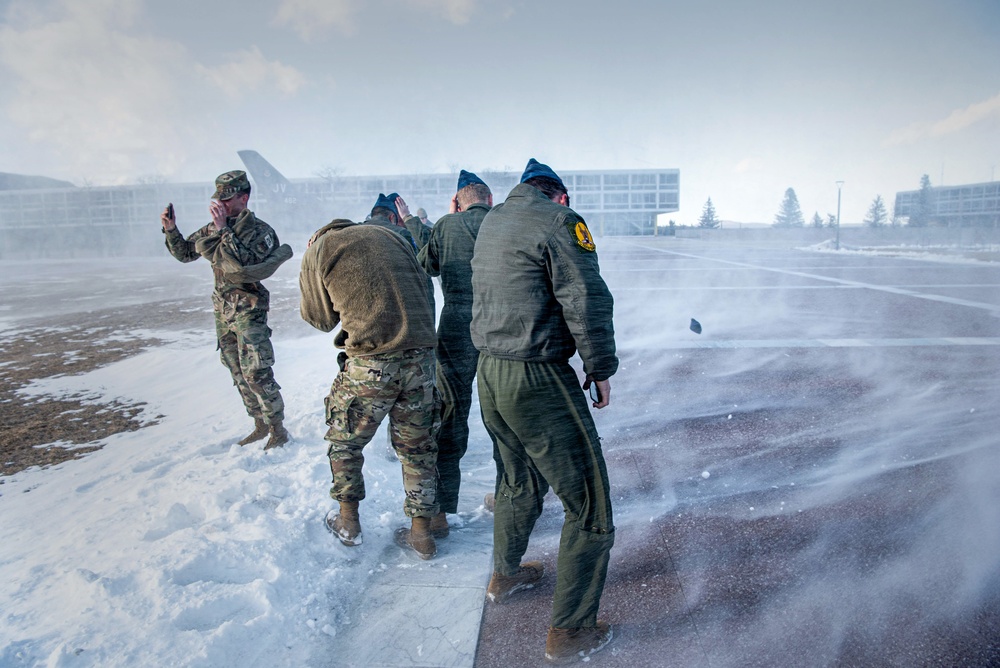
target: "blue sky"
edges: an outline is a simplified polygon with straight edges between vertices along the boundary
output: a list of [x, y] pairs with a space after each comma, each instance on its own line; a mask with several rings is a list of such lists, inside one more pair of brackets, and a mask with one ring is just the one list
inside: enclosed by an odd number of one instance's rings
[[877, 193], [891, 206], [895, 191], [916, 188], [924, 172], [938, 185], [1000, 179], [1000, 4], [993, 0], [821, 3], [778, 1], [643, 2], [436, 0], [272, 0], [268, 2], [146, 2], [139, 0], [0, 0], [0, 171], [42, 174], [81, 183], [126, 183], [152, 176], [179, 181], [207, 180], [239, 164], [237, 149], [256, 148], [289, 177], [309, 177], [328, 167], [348, 175], [520, 168], [533, 156], [557, 169], [672, 168], [681, 169], [681, 223], [695, 222], [709, 196], [722, 220], [772, 222], [786, 188], [794, 187], [806, 216], [836, 212], [836, 180], [844, 180], [843, 221], [859, 222]]

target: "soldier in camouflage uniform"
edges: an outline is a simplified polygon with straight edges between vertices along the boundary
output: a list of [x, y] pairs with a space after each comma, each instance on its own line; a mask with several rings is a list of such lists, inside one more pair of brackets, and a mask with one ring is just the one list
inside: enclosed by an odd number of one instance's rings
[[185, 239], [177, 229], [172, 204], [160, 215], [167, 249], [179, 261], [190, 262], [204, 256], [211, 263], [216, 285], [212, 295], [218, 344], [222, 362], [230, 372], [248, 413], [255, 421], [254, 431], [239, 442], [242, 446], [269, 436], [265, 449], [282, 446], [290, 437], [283, 426], [284, 403], [273, 374], [274, 354], [267, 319], [270, 293], [260, 282], [271, 276], [282, 263], [292, 257], [292, 248], [286, 244], [280, 244], [274, 230], [246, 207], [252, 189], [244, 171], [236, 170], [218, 176], [210, 208], [213, 221], [198, 230]]
[[325, 333], [341, 325], [333, 343], [346, 351], [346, 357], [325, 401], [328, 449], [333, 483], [329, 493], [340, 505], [326, 516], [327, 527], [346, 545], [355, 546], [363, 542], [358, 509], [366, 494], [362, 472], [364, 447], [373, 437], [382, 420], [389, 415], [390, 439], [403, 468], [404, 508], [412, 527], [396, 530], [397, 544], [415, 550], [420, 557], [428, 560], [437, 552], [429, 521], [438, 514], [436, 472], [437, 447], [434, 436], [438, 426], [439, 403], [435, 386], [433, 316], [422, 285], [425, 277], [410, 246], [402, 236], [379, 225], [360, 225], [347, 220], [336, 220], [315, 233], [303, 258], [300, 275], [302, 318]]
[[[618, 368], [613, 327], [613, 299], [600, 274], [594, 241], [583, 219], [570, 208], [566, 187], [552, 169], [532, 159], [505, 202], [493, 208], [482, 222], [472, 262], [473, 310], [471, 337], [480, 354], [477, 372], [480, 404], [485, 425], [493, 437], [503, 465], [494, 516], [494, 571], [486, 593], [491, 602], [502, 602], [515, 592], [534, 585], [542, 576], [542, 562], [521, 562], [533, 527], [542, 510], [545, 495], [550, 486], [562, 503], [565, 513], [558, 556], [555, 590], [545, 653], [547, 660], [561, 663], [597, 651], [611, 641], [611, 627], [597, 616], [615, 533], [607, 471], [599, 439], [584, 392], [596, 385], [595, 409], [610, 404], [610, 378]], [[569, 360], [578, 350], [586, 376], [582, 389]]]
[[472, 401], [472, 390], [479, 354], [472, 342], [470, 331], [472, 316], [472, 258], [477, 236], [483, 219], [492, 206], [492, 194], [487, 184], [473, 173], [462, 170], [458, 179], [456, 193], [451, 200], [450, 213], [442, 217], [431, 230], [429, 238], [417, 256], [428, 275], [440, 277], [445, 300], [438, 328], [436, 353], [438, 389], [442, 400], [441, 430], [438, 436], [438, 466], [439, 477], [438, 498], [441, 512], [431, 525], [439, 538], [448, 534], [448, 526], [445, 513], [458, 513], [458, 499], [461, 480], [460, 461], [467, 450], [469, 434], [468, 419]]

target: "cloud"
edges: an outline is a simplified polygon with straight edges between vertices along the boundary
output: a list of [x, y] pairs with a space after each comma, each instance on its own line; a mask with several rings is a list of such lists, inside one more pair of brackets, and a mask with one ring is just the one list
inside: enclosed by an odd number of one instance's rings
[[270, 84], [283, 94], [293, 94], [306, 82], [305, 76], [299, 71], [278, 61], [268, 61], [262, 54], [258, 47], [254, 46], [249, 49], [234, 53], [231, 61], [216, 67], [197, 66], [197, 70], [214, 86], [220, 89], [230, 98], [238, 98], [249, 92], [255, 91]]
[[[273, 19], [273, 25], [287, 27], [295, 32], [305, 41], [309, 42], [332, 29], [339, 31], [342, 35], [353, 35], [357, 30], [357, 15], [364, 5], [360, 0], [281, 0]], [[439, 15], [452, 24], [463, 25], [468, 23], [476, 6], [476, 0], [384, 0], [379, 4], [387, 5], [382, 10], [391, 11], [404, 4], [421, 11]]]
[[990, 118], [1000, 118], [1000, 93], [986, 100], [952, 112], [944, 119], [934, 122], [919, 122], [893, 131], [883, 143], [887, 146], [912, 144], [923, 139], [940, 137], [958, 132]]
[[[297, 70], [277, 62], [268, 62], [255, 47], [236, 54], [231, 62], [214, 68], [203, 66], [178, 42], [161, 38], [136, 27], [143, 18], [141, 0], [60, 0], [46, 4], [15, 3], [0, 26], [0, 74], [6, 83], [0, 109], [5, 135], [14, 138], [23, 151], [58, 153], [63, 177], [103, 183], [127, 181], [139, 173], [172, 175], [188, 157], [187, 147], [204, 147], [217, 119], [238, 102], [238, 93], [265, 88], [291, 95], [303, 85], [305, 79]], [[222, 101], [210, 82], [234, 94]]]
[[760, 165], [756, 159], [747, 157], [739, 161], [734, 168], [734, 171], [741, 174], [760, 170]]
[[475, 6], [475, 0], [407, 0], [408, 3], [419, 8], [442, 14], [449, 21], [457, 25], [462, 25], [468, 23]]
[[50, 145], [70, 156], [88, 154], [101, 157], [102, 171], [113, 171], [127, 161], [124, 156], [149, 149], [153, 134], [148, 131], [176, 109], [171, 95], [173, 63], [185, 57], [182, 46], [149, 36], [134, 36], [127, 33], [138, 8], [132, 0], [94, 0], [58, 3], [53, 7], [57, 20], [48, 20], [36, 13], [23, 13], [18, 17], [27, 22], [19, 29], [7, 24], [0, 26], [0, 65], [13, 83], [2, 104], [9, 120], [23, 129], [29, 140]]
[[287, 26], [300, 35], [304, 41], [309, 41], [318, 34], [332, 27], [347, 35], [353, 34], [356, 29], [354, 18], [356, 11], [353, 0], [281, 0], [273, 21], [275, 25]]

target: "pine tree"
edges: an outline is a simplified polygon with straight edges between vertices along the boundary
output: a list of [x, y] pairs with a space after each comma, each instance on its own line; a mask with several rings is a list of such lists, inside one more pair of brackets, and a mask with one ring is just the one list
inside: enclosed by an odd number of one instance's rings
[[804, 227], [804, 221], [796, 194], [793, 188], [788, 188], [785, 193], [779, 212], [776, 216], [773, 227]]
[[883, 201], [880, 195], [876, 196], [868, 210], [864, 222], [871, 227], [878, 228], [885, 225], [887, 218], [887, 212]]
[[824, 224], [823, 225], [823, 220], [818, 213], [819, 212], [815, 212], [811, 222], [812, 227], [817, 228], [822, 228]]
[[932, 196], [929, 176], [925, 174], [921, 178], [921, 185], [917, 200], [914, 205], [909, 217], [908, 225], [915, 227], [926, 227], [930, 221], [931, 202]]
[[710, 196], [703, 208], [703, 211], [699, 219], [699, 227], [706, 228], [719, 228], [720, 222], [716, 215], [715, 209], [713, 205]]
[[831, 213], [827, 213], [827, 220], [826, 227], [833, 228], [837, 227], [838, 222], [836, 215]]

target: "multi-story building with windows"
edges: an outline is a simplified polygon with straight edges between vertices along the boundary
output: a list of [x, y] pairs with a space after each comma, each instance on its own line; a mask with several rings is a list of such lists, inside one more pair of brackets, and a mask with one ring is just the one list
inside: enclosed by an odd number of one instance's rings
[[[188, 234], [209, 221], [207, 203], [214, 189], [211, 182], [189, 184], [158, 184], [98, 187], [70, 187], [0, 190], [0, 258], [16, 257], [157, 254], [163, 249], [158, 216], [168, 201], [174, 204], [180, 229]], [[283, 240], [300, 249], [313, 230], [337, 216], [362, 221], [380, 193], [400, 192], [412, 210], [425, 207], [432, 221], [445, 214], [455, 190], [457, 174], [427, 174], [384, 176], [342, 176], [288, 180], [253, 151], [242, 151], [242, 156], [254, 186], [249, 207], [274, 226]], [[679, 210], [679, 169], [628, 171], [559, 171], [571, 196], [571, 206], [582, 215], [595, 235], [655, 235], [657, 215]], [[520, 173], [482, 172], [478, 174], [490, 185], [496, 203], [500, 203], [518, 182]]]
[[[974, 184], [932, 187], [928, 188], [925, 210], [928, 224], [962, 227], [1000, 227], [1000, 181]], [[898, 192], [895, 199], [894, 215], [900, 218], [907, 219], [917, 214], [921, 205], [921, 190]]]

